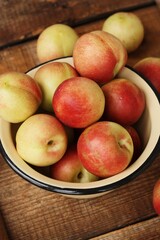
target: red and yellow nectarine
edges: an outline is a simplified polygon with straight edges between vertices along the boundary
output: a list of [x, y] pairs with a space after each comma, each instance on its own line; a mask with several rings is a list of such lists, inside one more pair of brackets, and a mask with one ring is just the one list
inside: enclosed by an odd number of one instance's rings
[[120, 125], [114, 122], [100, 121], [93, 124], [84, 130], [80, 136], [78, 140], [77, 146], [78, 154], [79, 158], [83, 165], [88, 171], [97, 176], [103, 178], [107, 177], [112, 176], [119, 173], [125, 169], [129, 164], [132, 158], [133, 154], [133, 142], [131, 137], [127, 130]]
[[105, 102], [104, 119], [112, 121], [114, 121], [125, 126], [126, 125], [132, 125], [138, 121], [142, 114], [145, 108], [145, 96], [142, 90], [136, 85], [127, 79], [115, 79], [105, 84], [102, 87], [103, 92], [105, 96]]
[[75, 128], [84, 128], [97, 121], [100, 119], [103, 113], [105, 104], [105, 100], [103, 92], [99, 85], [94, 81], [90, 79], [82, 77], [73, 77], [62, 82], [56, 90], [54, 94], [52, 103], [54, 112], [57, 117], [61, 121], [66, 125]]
[[89, 78], [95, 81], [100, 84], [104, 84], [114, 78], [116, 74], [120, 71], [125, 64], [126, 64], [128, 55], [126, 50], [122, 44], [119, 39], [110, 34], [106, 32], [97, 30], [97, 31], [90, 32], [83, 35], [79, 38], [75, 44], [73, 51], [73, 59], [75, 67], [81, 76]]

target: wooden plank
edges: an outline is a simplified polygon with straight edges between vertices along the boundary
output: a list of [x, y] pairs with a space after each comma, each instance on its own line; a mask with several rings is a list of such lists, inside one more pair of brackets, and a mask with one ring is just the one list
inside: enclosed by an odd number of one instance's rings
[[[160, 156], [159, 156], [150, 167], [140, 176], [131, 182], [116, 190], [98, 198], [85, 200], [72, 199], [49, 192], [32, 185], [24, 180], [12, 171], [4, 161], [0, 157], [0, 164], [1, 168], [0, 177], [0, 200], [1, 210], [5, 219], [8, 233], [10, 239], [29, 240], [38, 239], [40, 240], [45, 239], [49, 240], [54, 239], [72, 240], [79, 239], [89, 239], [117, 229], [120, 229], [140, 221], [151, 218], [155, 216], [155, 212], [152, 205], [152, 191], [155, 183], [159, 176], [159, 172], [157, 170], [159, 166]], [[146, 227], [145, 229], [150, 233], [150, 231]], [[149, 240], [153, 238], [148, 238]]]
[[136, 0], [132, 1], [124, 0], [123, 1], [117, 0], [105, 0], [101, 1], [93, 0], [84, 0], [80, 1], [74, 0], [46, 0], [40, 1], [34, 0], [30, 1], [23, 0], [19, 1], [15, 0], [14, 1], [10, 1], [0, 0], [0, 9], [2, 9], [0, 16], [0, 47], [1, 47], [35, 37], [45, 28], [50, 25], [56, 23], [64, 23], [74, 27], [80, 24], [85, 23], [107, 16], [113, 12], [123, 10], [127, 10], [149, 5], [154, 4], [154, 0]]
[[0, 236], [2, 240], [8, 240], [8, 237], [5, 225], [4, 220], [0, 212]]
[[[160, 155], [154, 162], [144, 173], [133, 181], [122, 187], [100, 198], [89, 200], [80, 200], [67, 198], [38, 188], [30, 184], [14, 173], [0, 156], [0, 207], [7, 227], [7, 231], [10, 239], [26, 240], [31, 239], [45, 239], [49, 240], [56, 239], [60, 240], [87, 239], [93, 238], [97, 236], [109, 237], [105, 239], [116, 239], [116, 234], [119, 234], [119, 240], [131, 239], [130, 234], [134, 236], [136, 240], [147, 238], [147, 240], [156, 240], [156, 231], [159, 235], [159, 221], [155, 214], [152, 204], [152, 192], [155, 182], [159, 177], [159, 167]], [[141, 58], [148, 55], [160, 56], [159, 41], [160, 36], [159, 21], [159, 12], [155, 5], [151, 7], [137, 10], [134, 12], [140, 16], [144, 24], [146, 33], [144, 41], [139, 49], [133, 53], [129, 55], [128, 63], [131, 65]], [[0, 50], [0, 63], [11, 69], [21, 71], [25, 71], [37, 64], [38, 60], [36, 54], [36, 40], [33, 40]], [[102, 26], [104, 19], [74, 27], [79, 34], [98, 29]], [[138, 232], [143, 233], [140, 239]], [[149, 223], [154, 228], [150, 229]], [[142, 224], [138, 223], [142, 220]], [[130, 231], [127, 236], [128, 229]]]
[[139, 240], [146, 239], [159, 240], [160, 238], [160, 218], [158, 217], [157, 217], [144, 221], [131, 225], [122, 229], [111, 232], [107, 234], [101, 235], [101, 236], [90, 239], [91, 240], [136, 240], [134, 239]]
[[[145, 37], [143, 42], [141, 46], [133, 53], [129, 54], [128, 59], [128, 65], [132, 66], [139, 60], [144, 57], [149, 56], [160, 56], [160, 48], [156, 48], [159, 46], [160, 32], [159, 24], [160, 20], [160, 16], [159, 11], [156, 6], [147, 8], [141, 9], [134, 11], [142, 20], [145, 28]], [[0, 51], [0, 64], [4, 65], [8, 68], [12, 70], [20, 71], [24, 72], [33, 67], [39, 63], [36, 52], [36, 40], [32, 40], [18, 45], [6, 48]], [[79, 35], [83, 34], [83, 33], [99, 29], [101, 29], [105, 18], [104, 19], [93, 22], [76, 27], [75, 29]]]

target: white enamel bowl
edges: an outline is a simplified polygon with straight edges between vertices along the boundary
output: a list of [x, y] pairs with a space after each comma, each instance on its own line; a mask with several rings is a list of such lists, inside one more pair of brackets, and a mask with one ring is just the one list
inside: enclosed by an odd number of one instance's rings
[[[25, 179], [31, 183], [41, 188], [57, 193], [62, 194], [66, 196], [80, 198], [88, 198], [97, 197], [110, 192], [110, 191], [119, 187], [127, 183], [143, 172], [153, 161], [160, 150], [160, 97], [159, 95], [152, 86], [132, 69], [129, 67], [124, 67], [118, 76], [119, 77], [130, 79], [134, 83], [140, 87], [144, 91], [146, 98], [146, 106], [145, 111], [138, 123], [138, 127], [141, 135], [143, 138], [144, 149], [142, 153], [138, 159], [124, 171], [114, 176], [101, 180], [95, 182], [87, 183], [71, 183], [59, 181], [53, 179], [37, 171], [20, 158], [15, 148], [13, 133], [15, 130], [12, 124], [0, 119], [0, 135], [1, 143], [0, 141], [1, 153], [2, 155], [11, 168], [18, 174]], [[72, 58], [70, 57], [63, 58], [54, 60], [55, 61], [60, 61], [67, 62], [73, 64]], [[39, 65], [26, 73], [33, 77], [37, 70], [41, 65]]]

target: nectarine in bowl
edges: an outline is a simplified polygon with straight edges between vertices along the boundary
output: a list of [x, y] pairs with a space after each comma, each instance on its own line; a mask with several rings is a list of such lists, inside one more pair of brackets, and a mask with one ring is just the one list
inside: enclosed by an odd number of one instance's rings
[[[128, 79], [139, 87], [145, 93], [145, 108], [142, 115], [135, 125], [141, 137], [143, 149], [139, 156], [133, 161], [122, 171], [114, 175], [103, 178], [95, 178], [94, 181], [82, 182], [70, 182], [58, 180], [50, 176], [50, 166], [44, 167], [40, 166], [36, 167], [31, 164], [24, 161], [17, 151], [16, 146], [16, 135], [20, 124], [8, 122], [1, 118], [0, 121], [0, 143], [1, 153], [3, 157], [12, 169], [23, 178], [27, 180], [28, 182], [37, 186], [43, 189], [70, 197], [79, 198], [91, 198], [100, 196], [109, 192], [129, 182], [142, 173], [154, 160], [160, 149], [160, 126], [159, 122], [160, 116], [160, 97], [156, 90], [148, 81], [144, 79], [134, 70], [128, 66], [124, 66], [115, 78]], [[37, 71], [40, 67], [51, 62], [66, 62], [72, 65], [74, 65], [72, 56], [53, 60], [37, 66], [25, 73], [34, 78]], [[31, 142], [29, 138], [27, 142]], [[79, 132], [81, 132], [80, 128]], [[42, 130], [41, 134], [43, 134]]]

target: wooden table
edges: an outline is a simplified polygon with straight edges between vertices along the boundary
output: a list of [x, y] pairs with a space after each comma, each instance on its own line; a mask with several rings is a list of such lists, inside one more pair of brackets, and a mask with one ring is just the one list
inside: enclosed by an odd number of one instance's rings
[[[81, 200], [69, 198], [44, 190], [30, 184], [15, 173], [7, 164], [1, 156], [0, 159], [0, 209], [7, 231], [9, 239], [14, 240], [75, 240], [79, 239], [136, 240], [153, 240], [160, 239], [160, 219], [156, 214], [153, 208], [152, 201], [152, 195], [153, 187], [156, 181], [160, 176], [160, 154], [148, 169], [131, 182], [110, 193], [98, 198], [86, 200]], [[12, 70], [20, 71], [24, 72], [39, 63], [36, 53], [36, 41], [39, 34], [45, 27], [55, 23], [65, 23], [75, 28], [80, 35], [87, 32], [101, 28], [104, 21], [109, 15], [116, 11], [131, 11], [137, 14], [141, 19], [145, 28], [145, 37], [141, 46], [133, 53], [129, 54], [128, 63], [131, 66], [142, 58], [149, 56], [160, 57], [160, 12], [154, 0], [136, 0], [132, 1], [128, 0], [78, 0], [23, 0], [19, 1], [15, 0], [11, 1], [1, 0], [0, 5], [1, 12], [0, 17], [0, 64]]]

